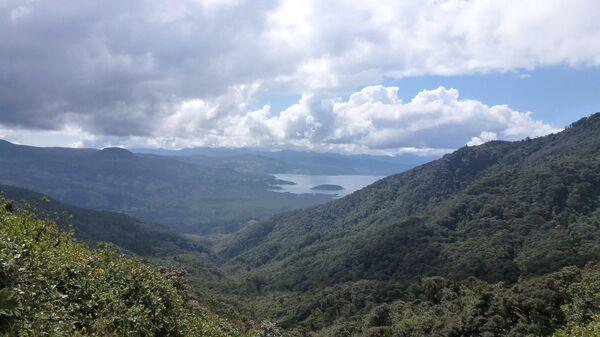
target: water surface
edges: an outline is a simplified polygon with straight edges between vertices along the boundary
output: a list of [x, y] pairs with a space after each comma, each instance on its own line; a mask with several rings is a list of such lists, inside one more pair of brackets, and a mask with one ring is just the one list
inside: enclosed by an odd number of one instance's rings
[[[364, 187], [384, 177], [385, 176], [361, 175], [312, 175], [290, 174], [272, 174], [278, 179], [295, 183], [294, 185], [284, 184], [278, 186], [277, 192], [288, 192], [298, 194], [308, 193], [313, 194], [317, 193], [324, 194], [335, 195], [339, 197], [344, 196]], [[340, 185], [343, 189], [338, 191], [318, 190], [310, 190], [314, 187], [320, 185]]]

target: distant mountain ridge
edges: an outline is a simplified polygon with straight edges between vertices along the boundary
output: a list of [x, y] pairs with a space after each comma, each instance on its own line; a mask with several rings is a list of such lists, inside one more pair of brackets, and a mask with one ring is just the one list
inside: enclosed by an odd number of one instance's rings
[[327, 195], [296, 195], [270, 191], [270, 186], [276, 182], [274, 177], [252, 170], [237, 170], [230, 167], [204, 165], [177, 160], [171, 157], [135, 154], [125, 149], [115, 148], [102, 149], [44, 148], [12, 144], [3, 140], [0, 144], [0, 184], [11, 185], [34, 190], [73, 205], [86, 208], [121, 212], [148, 222], [158, 223], [181, 232], [212, 233], [232, 232], [248, 220], [263, 218], [282, 211], [312, 205], [330, 200]]
[[438, 158], [437, 156], [421, 156], [410, 154], [404, 154], [396, 156], [382, 156], [358, 154], [354, 155], [288, 150], [269, 151], [257, 149], [235, 148], [213, 148], [200, 147], [177, 150], [153, 149], [144, 148], [130, 149], [133, 153], [152, 154], [177, 157], [186, 161], [207, 164], [220, 165], [237, 163], [256, 166], [264, 173], [326, 174], [326, 175], [349, 174], [376, 175], [387, 175], [402, 172], [416, 166]]
[[[18, 145], [1, 140], [0, 145], [0, 184], [12, 185], [37, 191], [79, 207], [120, 212], [148, 222], [155, 222], [181, 232], [196, 233], [224, 233], [233, 232], [247, 221], [265, 218], [279, 212], [310, 206], [329, 201], [333, 197], [323, 194], [308, 194], [299, 195], [273, 192], [271, 187], [277, 182], [272, 173], [287, 172], [310, 174], [355, 174], [392, 173], [404, 171], [414, 165], [397, 162], [399, 158], [354, 156], [284, 151], [275, 153], [247, 151], [243, 149], [226, 150], [206, 149], [201, 151], [224, 154], [214, 157], [201, 155], [183, 156], [166, 156], [144, 153], [134, 153], [124, 148], [84, 149], [50, 147], [46, 148]], [[420, 157], [414, 160], [428, 160]]]

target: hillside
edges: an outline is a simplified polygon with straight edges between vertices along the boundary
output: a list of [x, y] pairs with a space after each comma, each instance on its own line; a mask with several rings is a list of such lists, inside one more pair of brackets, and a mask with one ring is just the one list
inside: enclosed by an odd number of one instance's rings
[[232, 232], [248, 220], [264, 218], [281, 211], [304, 207], [331, 200], [326, 195], [298, 195], [268, 191], [275, 178], [262, 173], [238, 172], [230, 168], [204, 166], [180, 161], [172, 158], [147, 155], [137, 155], [124, 149], [110, 148], [99, 150], [92, 149], [42, 148], [18, 145], [0, 140], [0, 184], [11, 185], [33, 190], [73, 205], [91, 209], [121, 212], [147, 222], [157, 223], [181, 232], [206, 233]]
[[[314, 330], [368, 312], [375, 304], [411, 298], [411, 291], [425, 277], [441, 275], [458, 282], [472, 276], [493, 283], [501, 281], [511, 284], [524, 277], [534, 277], [557, 271], [566, 266], [582, 266], [591, 261], [600, 260], [600, 113], [577, 122], [559, 134], [516, 142], [490, 142], [480, 146], [463, 148], [438, 160], [397, 175], [391, 176], [339, 200], [305, 210], [289, 212], [246, 227], [233, 238], [220, 253], [230, 261], [227, 268], [244, 280], [246, 288], [257, 297], [255, 304], [289, 326], [301, 325]], [[328, 315], [318, 324], [311, 323], [315, 308]], [[291, 303], [291, 307], [274, 306], [277, 301]], [[349, 301], [349, 306], [342, 309], [337, 301]], [[332, 299], [322, 302], [327, 293]]]
[[99, 211], [72, 206], [49, 198], [42, 194], [32, 191], [12, 186], [0, 185], [0, 192], [5, 197], [13, 200], [22, 206], [26, 205], [41, 217], [55, 222], [64, 229], [72, 231], [78, 240], [90, 243], [103, 242], [109, 242], [138, 255], [145, 256], [162, 256], [167, 254], [172, 255], [180, 253], [193, 251], [198, 252], [205, 252], [206, 248], [201, 245], [190, 241], [160, 225], [149, 224], [123, 214], [109, 211]]
[[91, 249], [73, 239], [71, 235], [58, 229], [53, 223], [37, 219], [33, 213], [20, 210], [3, 198], [0, 202], [0, 305], [0, 335], [7, 336], [219, 336], [242, 336], [236, 326], [208, 312], [200, 307], [179, 270], [166, 268], [160, 270], [146, 265], [137, 259], [121, 255], [114, 248], [106, 247]]
[[231, 303], [226, 296], [212, 290], [214, 286], [228, 282], [228, 277], [221, 272], [217, 265], [219, 260], [210, 250], [211, 242], [206, 238], [193, 235], [179, 235], [159, 225], [149, 224], [120, 213], [87, 209], [74, 206], [63, 203], [36, 192], [12, 186], [0, 185], [0, 197], [9, 198], [7, 202], [13, 209], [26, 208], [39, 218], [56, 223], [60, 229], [70, 232], [79, 241], [84, 241], [94, 248], [104, 243], [114, 244], [116, 249], [125, 254], [142, 257], [145, 262], [157, 266], [173, 266], [186, 271], [186, 277], [190, 278], [199, 303], [217, 312], [225, 314], [227, 318], [238, 317], [235, 302]]

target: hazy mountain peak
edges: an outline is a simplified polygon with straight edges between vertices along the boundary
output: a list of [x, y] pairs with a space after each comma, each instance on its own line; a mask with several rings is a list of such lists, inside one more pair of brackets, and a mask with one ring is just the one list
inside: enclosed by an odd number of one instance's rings
[[6, 140], [2, 139], [0, 139], [0, 148], [13, 148], [17, 146], [17, 145], [10, 142]]
[[111, 159], [129, 159], [134, 158], [137, 156], [135, 154], [126, 149], [118, 147], [109, 147], [101, 150], [95, 153], [96, 158]]

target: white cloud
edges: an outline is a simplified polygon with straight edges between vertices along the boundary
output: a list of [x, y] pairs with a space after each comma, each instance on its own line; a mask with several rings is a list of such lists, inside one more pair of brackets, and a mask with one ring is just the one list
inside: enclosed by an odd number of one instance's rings
[[478, 145], [484, 142], [497, 139], [514, 140], [545, 135], [559, 130], [533, 118], [531, 113], [522, 113], [504, 105], [489, 106], [476, 100], [461, 99], [457, 90], [440, 87], [433, 90], [424, 90], [405, 103], [398, 96], [398, 87], [367, 86], [345, 100], [312, 94], [302, 96], [299, 101], [277, 114], [271, 113], [269, 105], [255, 110], [248, 109], [246, 103], [256, 88], [237, 88], [220, 97], [210, 100], [195, 99], [181, 102], [174, 113], [153, 122], [154, 127], [148, 136], [122, 137], [93, 137], [81, 130], [71, 128], [68, 133], [71, 137], [79, 132], [84, 135], [80, 141], [70, 141], [79, 145], [98, 146], [118, 145], [125, 146], [182, 147], [201, 146], [300, 148], [325, 151], [396, 154], [401, 153], [441, 153], [466, 145]]
[[[358, 85], [357, 81], [379, 82], [382, 76], [401, 77], [427, 74], [450, 75], [523, 68], [530, 69], [540, 65], [558, 64], [581, 65], [599, 65], [600, 59], [600, 3], [592, 0], [558, 1], [535, 0], [525, 1], [503, 1], [491, 0], [469, 1], [460, 0], [392, 1], [381, 0], [363, 1], [302, 1], [301, 8], [294, 9], [299, 1], [287, 0], [270, 15], [278, 19], [270, 20], [271, 37], [274, 45], [285, 45], [303, 58], [296, 70], [297, 80], [310, 89]], [[300, 13], [293, 17], [289, 12]]]
[[[68, 125], [75, 125], [85, 133], [112, 140], [141, 139], [158, 144], [278, 145], [373, 151], [416, 148], [452, 148], [482, 138], [481, 131], [496, 133], [499, 139], [544, 134], [552, 128], [526, 114], [501, 106], [488, 107], [477, 101], [459, 100], [457, 90], [439, 89], [422, 92], [409, 102], [401, 103], [394, 88], [366, 87], [346, 101], [328, 98], [343, 95], [359, 87], [382, 82], [385, 77], [470, 74], [497, 71], [519, 71], [545, 65], [599, 66], [600, 58], [600, 2], [593, 0], [466, 1], [462, 0], [370, 0], [301, 0], [261, 1], [227, 0], [184, 0], [173, 2], [153, 0], [106, 0], [102, 2], [7, 0], [0, 2], [0, 39], [3, 51], [0, 60], [0, 123], [11, 129], [63, 130]], [[279, 114], [266, 107], [252, 110], [257, 96], [267, 93], [304, 94], [300, 101]]]
[[482, 131], [480, 135], [477, 137], [472, 137], [470, 141], [466, 144], [469, 146], [476, 146], [490, 141], [497, 140], [497, 134], [494, 132], [486, 131]]
[[[277, 114], [272, 114], [268, 106], [253, 111], [247, 110], [244, 104], [247, 95], [237, 91], [219, 99], [230, 102], [230, 106], [220, 106], [217, 100], [210, 102], [185, 102], [181, 106], [178, 113], [169, 117], [169, 123], [160, 123], [168, 127], [159, 127], [154, 132], [155, 136], [171, 135], [175, 138], [182, 138], [179, 143], [192, 138], [195, 145], [298, 147], [308, 149], [369, 152], [380, 151], [391, 153], [421, 149], [428, 151], [435, 149], [453, 149], [468, 143], [472, 145], [495, 139], [515, 140], [527, 137], [535, 137], [558, 131], [549, 125], [533, 119], [531, 114], [516, 111], [505, 105], [490, 106], [475, 100], [463, 100], [456, 89], [438, 88], [421, 92], [408, 102], [403, 102], [398, 96], [398, 87], [367, 86], [351, 95], [347, 100], [316, 95], [305, 95], [296, 103]], [[186, 129], [182, 131], [179, 125], [185, 125]], [[187, 110], [193, 107], [193, 112]]]

